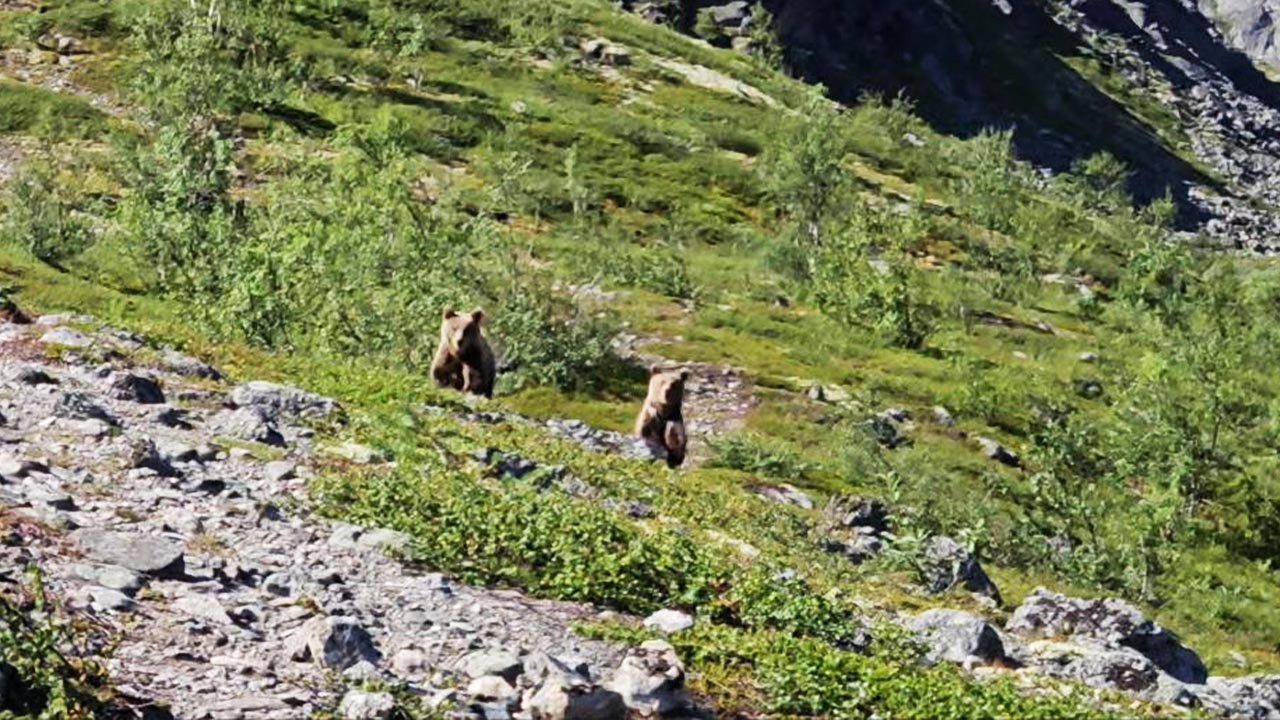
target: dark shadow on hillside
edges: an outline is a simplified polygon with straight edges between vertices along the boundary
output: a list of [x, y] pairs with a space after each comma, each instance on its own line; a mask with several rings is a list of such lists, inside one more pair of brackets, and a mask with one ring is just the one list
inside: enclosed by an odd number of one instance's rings
[[[891, 96], [903, 91], [917, 102], [919, 115], [938, 130], [966, 138], [987, 127], [1012, 128], [1018, 153], [1031, 162], [1058, 170], [1068, 169], [1074, 162], [1104, 149], [1124, 161], [1134, 170], [1129, 190], [1138, 202], [1148, 202], [1170, 192], [1182, 212], [1181, 223], [1194, 224], [1202, 219], [1187, 200], [1187, 183], [1217, 184], [1165, 145], [1155, 130], [1074, 70], [1060, 57], [1078, 55], [1081, 40], [1052, 20], [1041, 2], [1014, 2], [1011, 15], [1002, 14], [989, 0], [920, 0], [908, 3], [861, 0], [765, 0], [778, 21], [791, 65], [805, 79], [825, 84], [835, 98], [852, 104], [867, 90]], [[1155, 0], [1157, 21], [1178, 28], [1177, 36], [1165, 38], [1171, 46], [1272, 102], [1280, 90], [1251, 66], [1245, 57], [1215, 43], [1207, 28], [1171, 0]], [[1143, 52], [1174, 79], [1191, 85], [1195, 73], [1190, 60], [1165, 60], [1147, 38]], [[1131, 38], [1148, 37], [1121, 10], [1106, 17]], [[1106, 0], [1087, 0], [1087, 5], [1113, 8]]]
[[263, 113], [270, 117], [281, 121], [287, 124], [297, 132], [305, 136], [316, 137], [327, 135], [336, 129], [336, 125], [328, 119], [317, 113], [287, 105], [280, 104], [262, 108]]
[[1161, 71], [1177, 88], [1190, 88], [1210, 74], [1217, 75], [1228, 80], [1238, 88], [1273, 108], [1280, 109], [1280, 87], [1259, 70], [1247, 55], [1230, 47], [1216, 35], [1217, 31], [1206, 17], [1184, 7], [1174, 0], [1148, 0], [1145, 21], [1146, 26], [1158, 28], [1158, 39], [1149, 34], [1118, 6], [1105, 0], [1085, 0], [1080, 9], [1104, 29], [1124, 37], [1142, 54], [1143, 58]]

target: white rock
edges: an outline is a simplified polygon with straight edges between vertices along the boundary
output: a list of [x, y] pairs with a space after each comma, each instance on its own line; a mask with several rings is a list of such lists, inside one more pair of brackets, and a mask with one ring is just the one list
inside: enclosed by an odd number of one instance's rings
[[671, 609], [665, 609], [654, 612], [643, 621], [644, 628], [656, 629], [669, 634], [688, 629], [694, 625], [694, 618], [686, 613]]

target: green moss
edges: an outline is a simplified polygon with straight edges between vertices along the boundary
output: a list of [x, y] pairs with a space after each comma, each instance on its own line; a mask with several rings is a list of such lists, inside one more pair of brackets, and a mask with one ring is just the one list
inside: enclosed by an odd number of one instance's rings
[[107, 116], [81, 98], [8, 79], [0, 78], [0, 133], [13, 133], [52, 141], [101, 137], [108, 129]]

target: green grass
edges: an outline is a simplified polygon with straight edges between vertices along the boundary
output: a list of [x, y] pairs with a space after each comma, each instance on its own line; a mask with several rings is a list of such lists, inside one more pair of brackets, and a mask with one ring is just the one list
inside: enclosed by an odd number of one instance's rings
[[48, 141], [97, 138], [105, 134], [109, 126], [106, 115], [81, 98], [0, 77], [0, 133], [21, 134]]

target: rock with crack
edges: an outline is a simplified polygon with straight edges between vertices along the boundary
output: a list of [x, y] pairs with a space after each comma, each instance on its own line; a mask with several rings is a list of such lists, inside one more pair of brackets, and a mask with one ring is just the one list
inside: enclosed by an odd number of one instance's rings
[[660, 640], [651, 640], [629, 651], [605, 688], [620, 695], [624, 703], [629, 709], [642, 715], [666, 715], [686, 708], [689, 703], [684, 689], [685, 679], [684, 667], [670, 644]]
[[523, 708], [535, 720], [623, 720], [627, 715], [627, 706], [619, 693], [599, 687], [590, 681], [584, 673], [579, 673], [552, 659], [553, 666], [547, 671], [541, 684], [536, 690], [525, 695]]
[[1183, 645], [1170, 633], [1127, 602], [1113, 598], [1094, 600], [1074, 598], [1038, 587], [1016, 610], [1006, 625], [1008, 631], [1024, 635], [1042, 637], [1063, 637], [1093, 641], [1109, 648], [1130, 648], [1150, 660], [1155, 666], [1175, 679], [1185, 683], [1202, 684], [1207, 678], [1207, 669], [1196, 653]]
[[132, 534], [92, 528], [87, 528], [73, 531], [71, 539], [86, 557], [101, 563], [115, 565], [149, 576], [169, 578], [181, 578], [185, 569], [184, 557], [181, 546], [166, 538], [154, 535]]
[[969, 666], [978, 663], [988, 663], [1000, 661], [1005, 657], [1003, 642], [995, 628], [982, 618], [964, 611], [944, 609], [934, 609], [923, 612], [907, 621], [906, 626], [926, 648], [926, 659], [934, 663], [945, 661]]
[[1096, 644], [1082, 644], [1045, 641], [1038, 641], [1023, 646], [1014, 654], [1017, 661], [1026, 668], [1039, 674], [1073, 679], [1090, 687], [1114, 689], [1149, 697], [1159, 687], [1161, 671], [1141, 654], [1126, 648], [1113, 649]]
[[344, 671], [359, 662], [365, 661], [375, 665], [380, 661], [380, 655], [368, 631], [355, 619], [350, 617], [331, 616], [312, 618], [285, 640], [286, 655], [296, 661], [312, 661], [322, 666]]
[[971, 592], [990, 597], [998, 603], [1002, 601], [998, 588], [985, 572], [974, 555], [953, 539], [945, 536], [936, 536], [926, 545], [921, 566], [922, 579], [928, 591], [935, 594], [945, 592], [955, 587], [960, 586]]

